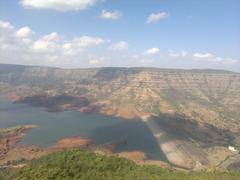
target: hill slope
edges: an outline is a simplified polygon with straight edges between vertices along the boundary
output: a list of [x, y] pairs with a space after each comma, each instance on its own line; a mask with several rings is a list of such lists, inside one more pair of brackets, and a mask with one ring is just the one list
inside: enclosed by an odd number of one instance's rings
[[185, 173], [178, 171], [174, 170], [162, 169], [158, 167], [154, 166], [141, 166], [137, 165], [130, 161], [125, 159], [114, 157], [109, 157], [98, 155], [92, 153], [75, 150], [61, 152], [49, 155], [38, 160], [34, 160], [27, 166], [15, 171], [10, 170], [7, 174], [6, 171], [0, 171], [0, 179], [3, 178], [6, 180], [11, 179], [21, 180], [28, 179], [85, 179], [89, 180], [94, 179], [104, 180], [121, 179], [170, 179], [182, 179], [186, 180], [195, 179], [203, 180], [208, 179], [216, 179], [233, 180], [239, 178], [240, 174], [236, 172], [228, 172], [222, 173], [218, 172], [206, 173]]

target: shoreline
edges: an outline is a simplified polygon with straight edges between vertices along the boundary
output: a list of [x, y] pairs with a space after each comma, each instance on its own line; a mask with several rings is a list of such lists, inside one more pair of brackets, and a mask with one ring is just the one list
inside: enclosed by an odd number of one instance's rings
[[42, 157], [52, 153], [67, 150], [75, 149], [86, 150], [94, 153], [103, 155], [108, 156], [117, 156], [125, 158], [134, 162], [140, 165], [155, 165], [159, 166], [163, 168], [170, 167], [168, 163], [158, 160], [151, 160], [147, 159], [144, 152], [140, 151], [125, 151], [117, 153], [113, 152], [115, 146], [114, 144], [102, 145], [96, 145], [92, 143], [90, 139], [84, 137], [78, 136], [73, 136], [67, 137], [60, 139], [53, 145], [49, 147], [45, 148], [41, 148], [37, 146], [28, 145], [24, 145], [16, 146], [16, 145], [27, 132], [30, 128], [35, 128], [38, 126], [32, 125], [27, 125], [23, 126], [13, 127], [13, 129], [21, 129], [16, 131], [16, 132], [8, 141], [12, 144], [9, 148], [6, 153], [2, 154], [0, 157], [0, 168], [9, 167], [15, 168], [19, 168], [27, 164], [24, 163], [17, 164], [10, 164], [12, 163], [24, 160], [30, 160]]
[[[145, 153], [141, 151], [124, 151], [116, 153], [113, 152], [115, 146], [114, 144], [102, 145], [97, 145], [92, 143], [90, 139], [83, 137], [79, 136], [75, 136], [65, 137], [59, 140], [53, 145], [49, 147], [45, 148], [41, 148], [37, 146], [26, 145], [16, 146], [16, 145], [27, 132], [29, 130], [38, 126], [32, 125], [25, 125], [11, 128], [7, 129], [19, 129], [9, 137], [11, 137], [9, 141], [11, 145], [7, 152], [1, 156], [0, 161], [1, 166], [7, 165], [12, 162], [18, 161], [22, 159], [30, 160], [35, 158], [39, 158], [48, 154], [61, 151], [74, 149], [78, 149], [90, 151], [95, 153], [104, 155], [109, 156], [118, 156], [123, 157], [132, 161], [140, 165], [156, 165], [164, 168], [168, 167], [180, 170], [187, 171], [192, 170], [197, 171], [207, 169], [210, 165], [205, 166], [201, 166], [201, 163], [198, 167], [190, 165], [197, 160], [192, 158], [198, 158], [196, 154], [190, 154], [193, 152], [183, 146], [188, 146], [188, 142], [180, 141], [176, 141], [168, 137], [163, 130], [159, 133], [155, 134], [155, 138], [163, 138], [167, 139], [168, 143], [161, 143], [161, 141], [158, 141], [159, 147], [165, 155], [168, 161], [168, 162], [163, 161], [159, 160], [148, 159]], [[146, 116], [141, 119], [146, 123], [152, 120], [150, 116]], [[229, 152], [229, 156], [233, 156], [233, 154]], [[154, 129], [157, 126], [153, 124]], [[152, 126], [150, 123], [150, 129]], [[153, 134], [155, 131], [153, 128]]]
[[[194, 142], [179, 139], [175, 139], [167, 134], [164, 130], [155, 123], [151, 118], [155, 116], [154, 114], [150, 114], [142, 116], [139, 119], [143, 121], [148, 127], [151, 131], [159, 146], [159, 150], [161, 150], [170, 164], [176, 167], [192, 170], [199, 170], [208, 168], [211, 164], [212, 161], [217, 161], [216, 159], [212, 160], [209, 157], [209, 150], [201, 148]], [[58, 150], [61, 148], [56, 145], [59, 141], [63, 140], [66, 144], [61, 146], [62, 149], [75, 148], [81, 146], [81, 140], [74, 137], [68, 137], [61, 139], [52, 146], [54, 147], [47, 148], [41, 148], [37, 147], [29, 146], [22, 147], [22, 150], [27, 152], [29, 151], [33, 153], [42, 154], [46, 153], [46, 149], [49, 151], [53, 151], [53, 149]], [[132, 159], [131, 155], [136, 156], [137, 153], [141, 159], [132, 158], [137, 162], [141, 161], [142, 164], [143, 162], [148, 163], [151, 161], [156, 161], [154, 160], [146, 160], [146, 158], [142, 159], [143, 155], [140, 155], [142, 153], [134, 152], [126, 152], [114, 153], [109, 150], [104, 149], [107, 153], [112, 154], [126, 154], [130, 155], [130, 160]], [[233, 154], [226, 152], [226, 149], [222, 149], [211, 152], [213, 154], [217, 153], [221, 154], [221, 152], [225, 153], [225, 152], [229, 154], [229, 156]], [[72, 147], [67, 147], [66, 145], [71, 138], [76, 142], [76, 147], [74, 147], [74, 142], [69, 144]], [[110, 116], [117, 117], [113, 114], [107, 114], [105, 113], [93, 112], [97, 114], [102, 114]], [[90, 112], [82, 112], [85, 113], [92, 113]], [[113, 148], [112, 146], [107, 148]], [[75, 109], [71, 111], [76, 111]], [[165, 141], [164, 143], [160, 141]], [[155, 128], [158, 127], [158, 129]], [[81, 138], [83, 137], [78, 137]], [[159, 161], [155, 162], [156, 163]]]

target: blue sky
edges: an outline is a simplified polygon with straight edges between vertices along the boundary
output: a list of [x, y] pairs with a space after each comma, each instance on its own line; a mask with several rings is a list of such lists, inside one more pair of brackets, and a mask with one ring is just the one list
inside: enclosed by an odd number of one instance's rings
[[[0, 37], [5, 37], [0, 43], [6, 45], [0, 49], [0, 63], [40, 65], [67, 67], [125, 66], [148, 66], [168, 68], [205, 68], [228, 69], [240, 72], [240, 0], [202, 0], [198, 1], [188, 0], [130, 0], [85, 0], [73, 1], [53, 0], [51, 4], [45, 0], [0, 0], [0, 19], [2, 26], [2, 30], [0, 30]], [[22, 34], [17, 37], [13, 36], [23, 27]], [[18, 59], [10, 56], [19, 53]], [[44, 37], [54, 32], [51, 38]], [[13, 28], [6, 28], [7, 23]], [[86, 41], [91, 44], [81, 44]], [[67, 48], [68, 52], [64, 53]], [[36, 48], [40, 46], [40, 50]]]

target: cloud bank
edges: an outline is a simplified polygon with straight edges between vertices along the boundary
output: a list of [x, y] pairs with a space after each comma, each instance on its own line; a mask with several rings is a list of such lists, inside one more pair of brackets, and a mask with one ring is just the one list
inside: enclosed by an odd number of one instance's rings
[[10, 23], [5, 21], [0, 21], [0, 63], [9, 64], [39, 65], [44, 66], [52, 66], [70, 68], [98, 67], [107, 66], [124, 66], [128, 67], [135, 66], [146, 66], [170, 68], [205, 68], [232, 69], [240, 71], [240, 60], [227, 57], [221, 57], [209, 52], [189, 52], [185, 50], [179, 51], [170, 50], [168, 51], [155, 47], [139, 50], [136, 52], [133, 46], [129, 47], [129, 43], [122, 40], [115, 42], [104, 37], [87, 35], [80, 35], [69, 39], [62, 36], [56, 32], [51, 32], [40, 37], [34, 30], [27, 26], [16, 28]]

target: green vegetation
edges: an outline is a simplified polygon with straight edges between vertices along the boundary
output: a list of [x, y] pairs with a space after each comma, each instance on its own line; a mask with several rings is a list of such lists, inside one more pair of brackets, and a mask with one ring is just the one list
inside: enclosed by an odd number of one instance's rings
[[72, 151], [67, 151], [55, 153], [39, 159], [31, 161], [30, 164], [25, 167], [18, 170], [4, 170], [0, 171], [0, 178], [5, 180], [10, 179], [23, 180], [32, 179], [30, 180], [39, 179], [37, 180], [46, 179], [78, 179], [95, 180], [102, 179], [106, 180], [119, 179], [125, 179], [129, 180], [134, 179], [145, 179], [143, 180], [154, 179], [158, 180], [161, 179], [185, 179], [183, 180], [194, 179], [205, 180], [209, 179], [230, 180], [239, 179], [240, 175], [240, 172], [228, 172], [222, 173], [218, 172], [210, 173], [202, 172], [196, 173], [186, 173], [174, 170], [167, 169], [163, 169], [156, 166], [141, 166], [134, 163], [128, 160], [121, 158], [113, 156], [109, 157], [98, 155], [88, 152], [76, 150], [70, 150]]

